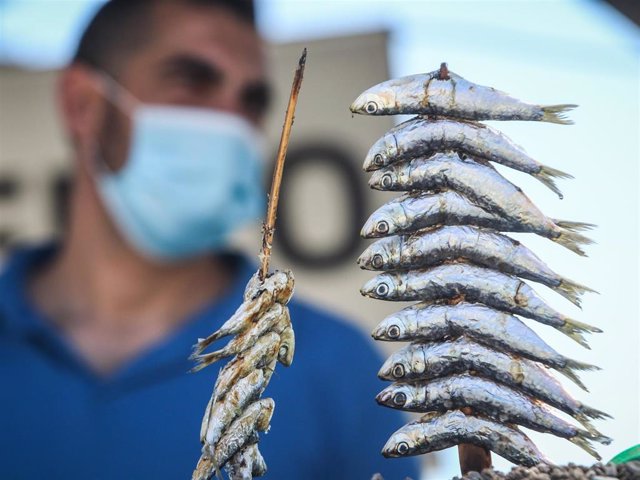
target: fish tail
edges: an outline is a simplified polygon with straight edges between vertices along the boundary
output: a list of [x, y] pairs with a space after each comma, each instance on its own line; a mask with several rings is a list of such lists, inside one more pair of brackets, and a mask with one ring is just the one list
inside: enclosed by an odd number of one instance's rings
[[559, 105], [553, 105], [543, 106], [542, 109], [543, 114], [542, 121], [559, 124], [568, 125], [575, 124], [572, 120], [566, 117], [565, 113], [576, 108], [579, 105], [571, 104], [561, 104]]
[[563, 228], [559, 235], [551, 240], [561, 245], [579, 255], [585, 257], [588, 255], [584, 252], [581, 247], [582, 245], [586, 245], [593, 244], [594, 241], [583, 235], [564, 229]]
[[568, 230], [574, 232], [585, 231], [590, 230], [596, 227], [596, 225], [590, 223], [569, 221], [565, 220], [555, 219], [551, 219], [555, 224], [563, 229]]
[[584, 450], [592, 456], [598, 460], [602, 460], [600, 456], [593, 447], [590, 443], [590, 439], [583, 437], [583, 431], [580, 431], [578, 434], [568, 440], [570, 441]]
[[225, 335], [217, 331], [205, 338], [199, 338], [196, 344], [192, 348], [192, 353], [190, 359], [193, 359], [194, 356], [198, 355], [203, 352], [206, 348], [220, 338], [221, 338]]
[[580, 284], [567, 279], [562, 279], [559, 285], [552, 288], [557, 292], [563, 296], [577, 306], [581, 307], [581, 297], [585, 292], [599, 293], [594, 290], [590, 288]]
[[587, 387], [583, 383], [577, 374], [574, 370], [585, 371], [600, 370], [600, 368], [596, 366], [576, 361], [571, 359], [567, 359], [564, 367], [558, 369], [558, 371], [574, 382], [577, 385], [584, 390], [588, 391]]
[[192, 372], [196, 372], [230, 355], [230, 353], [225, 349], [221, 349], [204, 355], [191, 354], [189, 358], [191, 360], [195, 360], [198, 364], [192, 368]]
[[590, 424], [590, 419], [594, 419], [599, 420], [610, 419], [614, 417], [604, 412], [589, 406], [585, 405], [581, 405], [577, 414], [576, 417], [580, 422], [584, 424], [583, 420]]
[[559, 198], [562, 199], [563, 195], [557, 186], [554, 180], [556, 178], [574, 178], [569, 174], [564, 172], [541, 164], [540, 170], [536, 173], [532, 174], [534, 177], [545, 185], [558, 195]]
[[603, 332], [597, 328], [581, 322], [571, 319], [565, 318], [565, 324], [556, 328], [563, 333], [584, 347], [590, 349], [586, 341], [583, 336], [583, 332], [594, 332], [598, 333]]

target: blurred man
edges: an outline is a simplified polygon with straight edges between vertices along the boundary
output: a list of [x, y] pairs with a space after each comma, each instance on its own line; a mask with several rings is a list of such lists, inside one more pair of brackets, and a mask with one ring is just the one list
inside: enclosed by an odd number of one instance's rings
[[[236, 0], [113, 0], [103, 6], [85, 32], [72, 64], [61, 73], [57, 98], [66, 133], [74, 148], [76, 175], [70, 199], [68, 228], [61, 244], [16, 252], [0, 278], [0, 475], [8, 479], [187, 479], [199, 456], [199, 425], [215, 379], [216, 368], [188, 375], [190, 345], [219, 327], [241, 303], [244, 286], [257, 267], [246, 259], [229, 253], [228, 235], [240, 225], [262, 214], [265, 196], [260, 184], [259, 128], [269, 100], [261, 44], [253, 23], [253, 4]], [[365, 479], [380, 471], [390, 480], [416, 475], [415, 462], [382, 459], [379, 452], [388, 435], [403, 424], [401, 416], [376, 406], [372, 398], [381, 387], [374, 374], [381, 361], [364, 337], [338, 319], [294, 300], [289, 306], [298, 341], [293, 367], [278, 369], [266, 393], [278, 402], [269, 435], [263, 435], [260, 446], [269, 468], [270, 479]]]

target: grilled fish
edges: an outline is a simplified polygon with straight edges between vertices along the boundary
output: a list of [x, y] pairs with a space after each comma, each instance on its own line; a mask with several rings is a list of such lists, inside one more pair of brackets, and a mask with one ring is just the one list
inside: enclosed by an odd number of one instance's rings
[[473, 122], [465, 122], [446, 119], [431, 120], [417, 117], [395, 127], [373, 144], [366, 157], [363, 168], [367, 171], [372, 171], [400, 161], [407, 160], [417, 157], [428, 156], [444, 150], [455, 150], [488, 161], [495, 162], [532, 175], [562, 198], [562, 194], [554, 182], [553, 178], [574, 178], [568, 174], [541, 164], [526, 154], [524, 150], [498, 131], [488, 126]]
[[383, 300], [402, 301], [434, 301], [463, 296], [467, 301], [483, 303], [494, 308], [530, 318], [544, 324], [552, 326], [587, 348], [587, 344], [583, 337], [583, 332], [602, 332], [597, 328], [577, 321], [555, 311], [544, 302], [531, 287], [516, 277], [492, 270], [463, 263], [451, 263], [428, 269], [402, 272], [382, 273], [367, 282], [360, 291], [363, 295]]
[[[580, 255], [585, 256], [580, 245], [593, 243], [590, 239], [556, 224], [541, 212], [521, 190], [506, 179], [488, 164], [482, 164], [470, 158], [463, 158], [454, 152], [436, 154], [430, 157], [422, 157], [406, 162], [400, 162], [373, 172], [368, 185], [378, 190], [396, 191], [432, 190], [443, 188], [456, 190], [473, 200], [476, 204], [489, 212], [508, 219], [515, 223], [527, 225], [529, 230], [551, 239]], [[592, 225], [582, 223], [581, 228], [590, 228]]]
[[465, 374], [432, 380], [426, 383], [394, 384], [384, 389], [376, 398], [377, 403], [388, 407], [417, 412], [446, 411], [451, 409], [470, 408], [474, 411], [499, 422], [512, 423], [545, 433], [550, 433], [569, 440], [577, 445], [599, 460], [601, 459], [590, 443], [592, 441], [609, 444], [611, 439], [581, 429], [558, 417], [545, 405], [526, 395], [505, 386], [480, 377]]
[[382, 453], [385, 457], [401, 457], [421, 454], [437, 451], [464, 443], [469, 443], [486, 448], [514, 463], [526, 466], [531, 466], [541, 463], [550, 463], [527, 436], [515, 427], [508, 426], [492, 420], [475, 416], [468, 416], [457, 409], [443, 414], [429, 414], [418, 421], [407, 424], [392, 435], [383, 448]]
[[593, 290], [565, 278], [555, 273], [529, 249], [519, 242], [497, 232], [472, 226], [444, 226], [418, 232], [409, 236], [392, 236], [381, 239], [370, 245], [357, 260], [361, 268], [373, 270], [403, 270], [434, 266], [446, 261], [462, 258], [476, 265], [492, 268], [546, 285], [580, 307], [580, 296], [585, 292]]
[[414, 114], [444, 116], [472, 120], [515, 120], [538, 121], [562, 124], [573, 124], [564, 116], [566, 112], [578, 106], [573, 104], [551, 105], [545, 106], [525, 103], [493, 88], [472, 83], [448, 70], [445, 63], [439, 70], [428, 73], [407, 76], [382, 82], [366, 90], [353, 102], [350, 109], [353, 113], [372, 115]]

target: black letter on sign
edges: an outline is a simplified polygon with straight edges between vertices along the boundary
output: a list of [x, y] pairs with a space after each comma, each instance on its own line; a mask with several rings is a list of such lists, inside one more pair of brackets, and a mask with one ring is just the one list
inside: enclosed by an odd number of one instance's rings
[[[365, 200], [362, 186], [362, 179], [355, 162], [346, 152], [338, 147], [319, 144], [302, 145], [289, 151], [285, 166], [284, 177], [281, 189], [275, 246], [299, 265], [311, 268], [325, 268], [332, 267], [346, 261], [354, 262], [361, 245], [359, 230], [365, 219]], [[293, 224], [295, 217], [291, 214], [296, 208], [295, 198], [291, 198], [292, 181], [296, 175], [311, 175], [318, 166], [330, 171], [336, 182], [342, 188], [347, 199], [331, 216], [337, 220], [333, 224], [324, 227], [339, 229], [342, 224], [349, 230], [345, 232], [336, 231], [335, 238], [343, 240], [334, 243], [329, 250], [324, 248], [320, 251], [305, 244], [304, 239], [297, 238]], [[324, 198], [318, 198], [316, 202], [323, 202]]]

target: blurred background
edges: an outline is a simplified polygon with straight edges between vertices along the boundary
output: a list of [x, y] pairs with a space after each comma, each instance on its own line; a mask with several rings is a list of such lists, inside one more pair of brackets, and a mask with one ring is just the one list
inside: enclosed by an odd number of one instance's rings
[[[640, 439], [639, 296], [639, 203], [638, 198], [640, 147], [640, 9], [634, 1], [340, 1], [266, 0], [257, 2], [258, 25], [268, 41], [276, 95], [267, 129], [274, 154], [294, 67], [303, 45], [309, 48], [309, 56], [288, 157], [275, 244], [276, 264], [296, 272], [298, 295], [348, 316], [367, 334], [387, 314], [402, 306], [360, 297], [359, 288], [372, 274], [360, 271], [354, 262], [366, 244], [357, 235], [368, 214], [392, 196], [368, 190], [361, 163], [370, 145], [401, 118], [351, 116], [347, 106], [365, 88], [389, 78], [435, 70], [444, 60], [452, 71], [474, 82], [504, 90], [518, 98], [540, 104], [575, 103], [581, 107], [571, 114], [576, 126], [516, 122], [492, 123], [541, 162], [572, 174], [577, 178], [560, 184], [566, 199], [560, 200], [537, 181], [519, 172], [501, 170], [549, 216], [598, 224], [588, 258], [581, 258], [548, 241], [528, 235], [516, 236], [558, 272], [600, 291], [586, 297], [581, 311], [542, 285], [534, 288], [555, 308], [579, 320], [601, 327], [605, 332], [590, 339], [592, 350], [586, 351], [551, 328], [533, 328], [563, 355], [599, 365], [604, 370], [581, 375], [592, 393], [585, 393], [563, 380], [568, 390], [586, 403], [609, 412], [616, 418], [596, 425], [615, 442], [597, 448], [605, 461]], [[69, 148], [61, 134], [53, 100], [56, 72], [68, 59], [87, 20], [100, 3], [92, 0], [0, 0], [0, 253], [20, 244], [39, 242], [56, 235], [64, 227], [64, 200], [70, 175]], [[568, 441], [532, 432], [530, 437], [556, 462], [593, 463], [588, 455]], [[458, 474], [456, 449], [425, 457], [425, 479], [440, 480]], [[258, 252], [258, 226], [240, 234], [237, 244], [252, 254]], [[509, 463], [494, 455], [495, 466], [507, 470]], [[377, 346], [386, 355], [398, 347], [388, 344]], [[372, 377], [380, 366], [371, 365]]]

